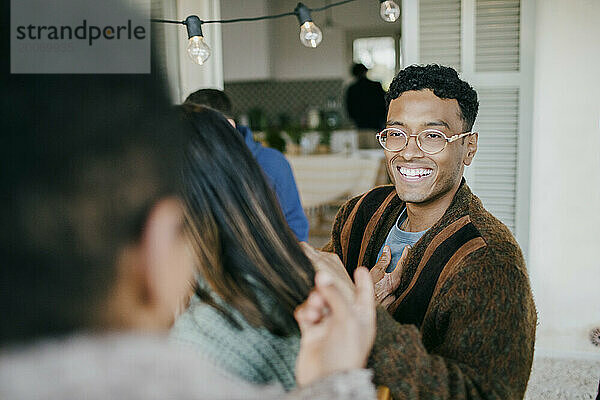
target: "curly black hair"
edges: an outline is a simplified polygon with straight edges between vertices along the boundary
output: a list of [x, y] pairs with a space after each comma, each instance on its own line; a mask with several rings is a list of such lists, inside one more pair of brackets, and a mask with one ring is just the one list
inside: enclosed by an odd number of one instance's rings
[[453, 68], [434, 64], [426, 65], [412, 65], [405, 68], [399, 72], [393, 80], [386, 95], [386, 100], [388, 108], [391, 101], [397, 98], [403, 93], [407, 91], [429, 89], [433, 91], [436, 96], [443, 99], [456, 99], [459, 105], [461, 112], [461, 116], [465, 124], [465, 131], [470, 131], [474, 124], [478, 111], [479, 103], [477, 93], [470, 84], [460, 79], [457, 72]]

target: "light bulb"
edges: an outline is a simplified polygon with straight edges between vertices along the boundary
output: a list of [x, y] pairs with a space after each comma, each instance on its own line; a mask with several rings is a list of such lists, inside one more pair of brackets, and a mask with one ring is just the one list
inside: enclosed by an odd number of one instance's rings
[[302, 3], [298, 3], [294, 11], [298, 19], [300, 27], [300, 40], [303, 45], [307, 47], [314, 48], [318, 46], [321, 42], [323, 36], [321, 31], [313, 22], [311, 18], [310, 10], [307, 6]]
[[187, 48], [188, 54], [193, 61], [199, 65], [203, 65], [210, 56], [211, 53], [210, 48], [205, 42], [203, 36], [194, 36], [189, 38], [189, 42]]
[[188, 39], [189, 39], [187, 49], [188, 54], [193, 61], [199, 65], [203, 65], [209, 57], [211, 53], [210, 47], [205, 43], [201, 26], [203, 22], [197, 16], [194, 15], [187, 17], [184, 23], [187, 27]]
[[393, 1], [391, 0], [381, 1], [380, 15], [384, 21], [393, 23], [393, 22], [397, 21], [400, 15], [400, 7]]
[[323, 36], [321, 31], [319, 27], [315, 25], [312, 21], [307, 21], [301, 25], [300, 34], [300, 40], [303, 45], [311, 48], [315, 48], [321, 43]]

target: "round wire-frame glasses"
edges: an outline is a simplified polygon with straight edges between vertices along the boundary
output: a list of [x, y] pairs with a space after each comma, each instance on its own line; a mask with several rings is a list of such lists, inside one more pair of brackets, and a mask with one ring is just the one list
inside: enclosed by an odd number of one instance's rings
[[426, 129], [415, 135], [410, 135], [398, 128], [387, 128], [375, 135], [383, 149], [392, 152], [398, 152], [403, 150], [407, 147], [410, 137], [415, 137], [417, 145], [424, 153], [431, 155], [436, 154], [442, 151], [446, 148], [447, 144], [469, 135], [476, 133], [474, 132], [465, 132], [448, 137], [441, 131], [434, 129]]

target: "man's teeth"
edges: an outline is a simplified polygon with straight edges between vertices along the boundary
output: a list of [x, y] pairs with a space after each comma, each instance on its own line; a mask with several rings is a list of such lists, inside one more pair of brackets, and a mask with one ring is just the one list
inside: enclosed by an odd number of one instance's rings
[[427, 176], [431, 174], [433, 170], [429, 169], [412, 169], [404, 167], [400, 167], [399, 169], [401, 173], [402, 174], [406, 176]]

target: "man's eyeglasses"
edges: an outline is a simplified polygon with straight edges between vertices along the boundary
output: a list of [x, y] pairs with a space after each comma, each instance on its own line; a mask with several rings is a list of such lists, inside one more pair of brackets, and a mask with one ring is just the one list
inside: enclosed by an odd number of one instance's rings
[[436, 154], [444, 150], [447, 144], [476, 132], [466, 132], [448, 137], [441, 131], [434, 129], [426, 129], [415, 135], [409, 135], [399, 128], [387, 128], [375, 135], [384, 149], [393, 152], [401, 151], [406, 148], [410, 137], [415, 137], [417, 145], [423, 152], [431, 155]]

